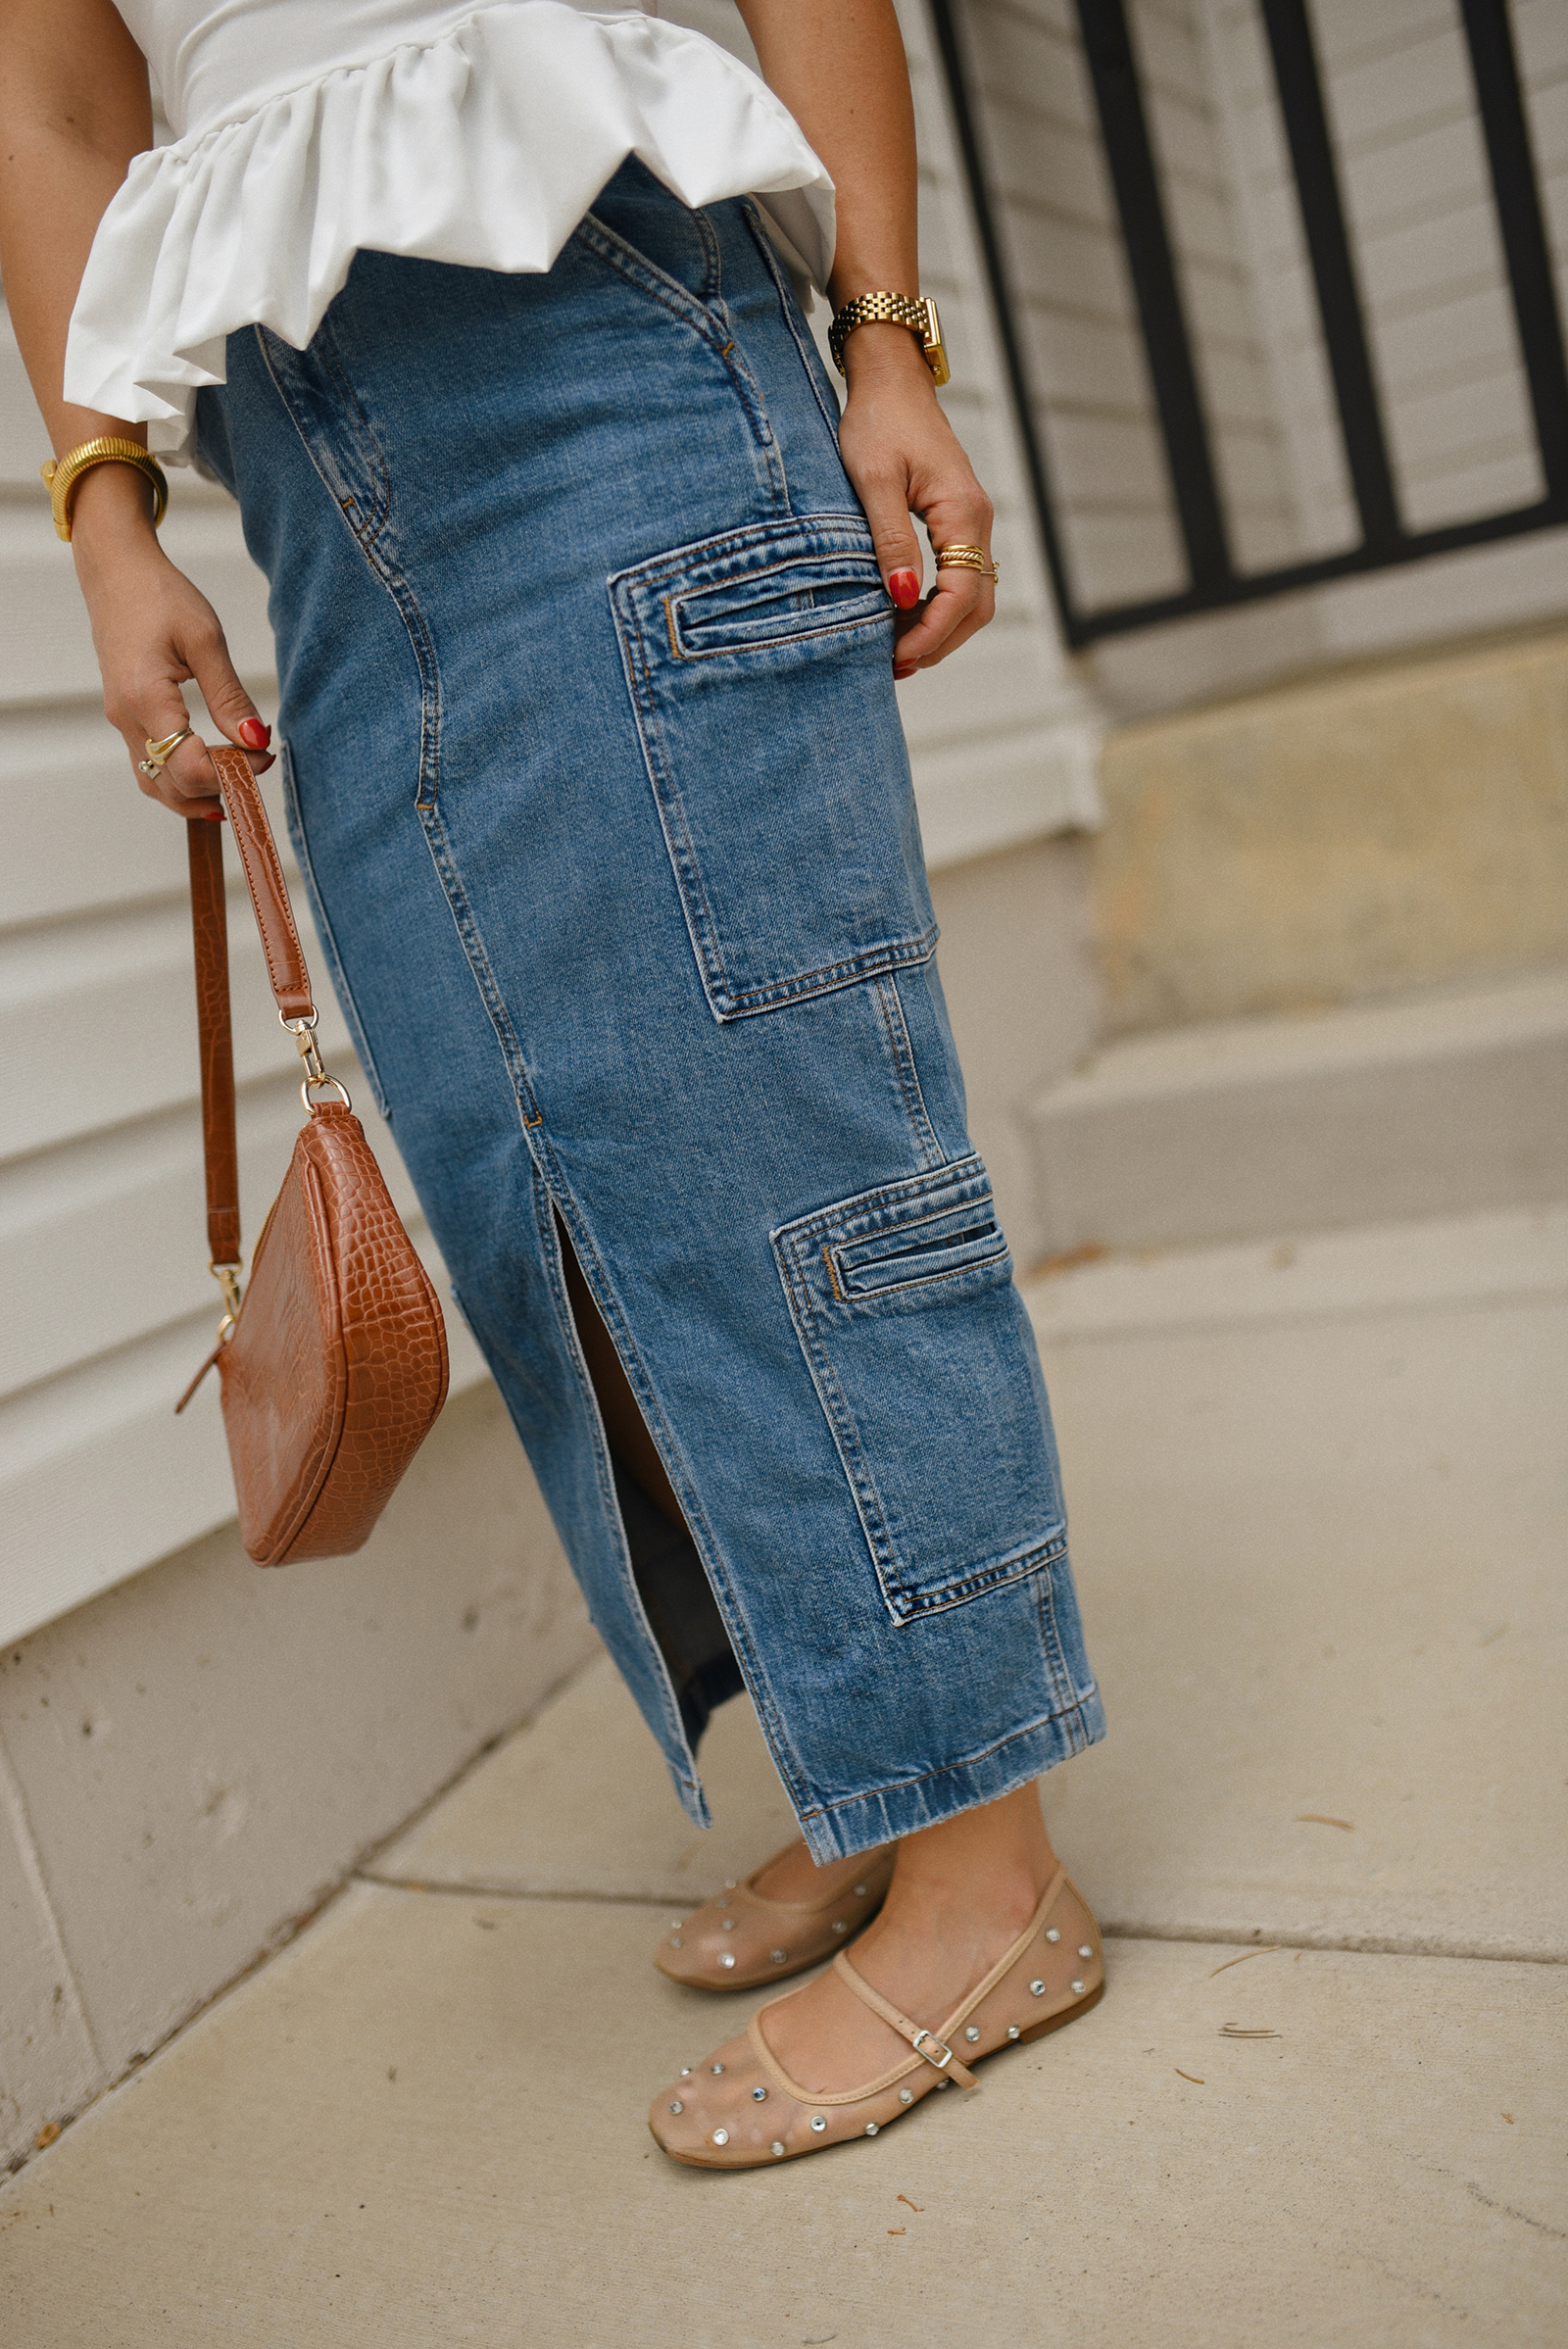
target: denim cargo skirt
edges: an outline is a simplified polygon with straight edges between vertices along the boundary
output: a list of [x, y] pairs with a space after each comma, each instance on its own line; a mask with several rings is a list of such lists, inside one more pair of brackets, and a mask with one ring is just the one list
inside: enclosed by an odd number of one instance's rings
[[835, 403], [789, 281], [750, 205], [688, 212], [634, 162], [614, 177], [547, 274], [510, 275], [364, 251], [304, 354], [258, 326], [229, 338], [227, 382], [199, 396], [201, 459], [239, 498], [249, 548], [270, 578], [290, 822], [326, 957], [357, 1047], [608, 1646], [657, 1739], [691, 1818], [706, 1825], [692, 1714], [644, 1600], [627, 1485], [612, 1456], [567, 1298], [561, 1233], [567, 1235], [691, 1529], [694, 1574], [816, 1859], [848, 1854], [1004, 1794], [1103, 1734], [1073, 1590], [1058, 1465], [1039, 1361], [984, 1167], [966, 1136], [962, 1086], [933, 958], [936, 939], [891, 672], [893, 623], [867, 526], [838, 457]]

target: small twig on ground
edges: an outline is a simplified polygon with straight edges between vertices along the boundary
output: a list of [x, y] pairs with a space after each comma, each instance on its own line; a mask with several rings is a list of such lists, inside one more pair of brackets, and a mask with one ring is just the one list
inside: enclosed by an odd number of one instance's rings
[[917, 2214], [923, 2213], [924, 2206], [917, 2206], [901, 2192], [896, 2198]]
[[1178, 2076], [1190, 2081], [1194, 2084], [1205, 2084], [1203, 2080], [1196, 2076], [1188, 2075], [1178, 2067], [1174, 2067]]
[[1299, 1823], [1311, 1823], [1328, 1825], [1349, 1832], [1354, 1832], [1353, 1823], [1329, 1815], [1312, 1813], [1295, 1814], [1296, 1820]]
[[1276, 2031], [1269, 2029], [1254, 2029], [1226, 2024], [1221, 2027], [1220, 2035], [1236, 2039], [1279, 2039], [1282, 2034]]
[[1211, 1971], [1208, 1979], [1213, 1979], [1216, 1974], [1256, 1955], [1273, 1953], [1285, 1945], [1267, 1945], [1257, 1948], [1250, 1948], [1226, 1961]]

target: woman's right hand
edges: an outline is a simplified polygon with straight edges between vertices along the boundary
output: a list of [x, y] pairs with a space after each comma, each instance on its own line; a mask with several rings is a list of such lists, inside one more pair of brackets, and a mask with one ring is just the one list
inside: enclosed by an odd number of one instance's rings
[[153, 530], [144, 479], [129, 466], [107, 463], [84, 474], [76, 488], [73, 511], [73, 548], [103, 680], [105, 713], [126, 744], [141, 791], [183, 817], [220, 815], [215, 773], [199, 736], [176, 748], [160, 773], [150, 778], [138, 770], [149, 740], [160, 740], [191, 722], [180, 686], [194, 680], [223, 737], [245, 750], [258, 774], [274, 762], [266, 748], [270, 733], [233, 668], [220, 623], [206, 597], [168, 560]]

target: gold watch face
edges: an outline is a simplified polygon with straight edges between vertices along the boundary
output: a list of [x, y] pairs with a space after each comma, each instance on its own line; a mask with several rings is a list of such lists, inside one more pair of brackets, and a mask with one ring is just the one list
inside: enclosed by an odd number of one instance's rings
[[922, 349], [932, 369], [935, 384], [939, 389], [950, 381], [951, 371], [943, 339], [939, 316], [935, 302], [930, 296], [924, 296], [922, 302], [926, 323]]

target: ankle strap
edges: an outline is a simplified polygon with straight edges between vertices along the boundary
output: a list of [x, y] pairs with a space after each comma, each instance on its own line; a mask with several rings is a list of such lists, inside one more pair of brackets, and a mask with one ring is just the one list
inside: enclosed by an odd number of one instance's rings
[[834, 1969], [856, 1995], [882, 2020], [892, 2027], [930, 2066], [968, 2089], [976, 2084], [974, 2076], [947, 2043], [904, 2014], [870, 1985], [850, 1962], [846, 1953], [841, 1952], [834, 1958]]
[[960, 2061], [950, 2044], [951, 2036], [1018, 1961], [1042, 1928], [1066, 1882], [1065, 1870], [1058, 1867], [1027, 1926], [988, 1974], [950, 2016], [939, 2034], [924, 2029], [887, 2000], [857, 1970], [843, 1951], [833, 1961], [835, 1971], [862, 2003], [893, 2028], [932, 2067], [968, 2089], [976, 2084], [973, 2073]]

